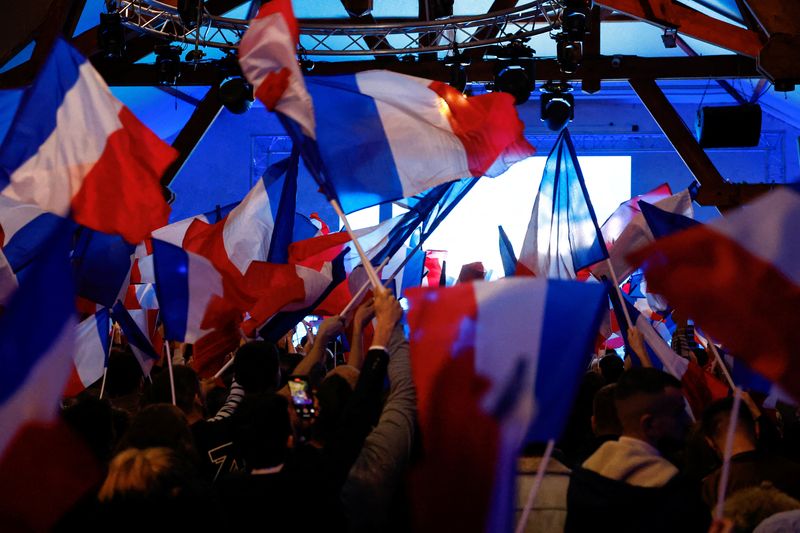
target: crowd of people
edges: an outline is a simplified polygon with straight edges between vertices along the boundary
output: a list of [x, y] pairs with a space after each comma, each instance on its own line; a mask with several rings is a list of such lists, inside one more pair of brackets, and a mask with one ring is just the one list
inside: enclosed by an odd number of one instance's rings
[[[384, 531], [416, 531], [406, 476], [421, 453], [416, 426], [417, 405], [401, 306], [392, 295], [383, 291], [359, 307], [351, 318], [328, 317], [296, 347], [290, 333], [280, 342], [250, 341], [237, 350], [230, 370], [217, 379], [200, 379], [191, 366], [191, 348], [179, 346], [170, 378], [167, 368], [156, 367], [145, 377], [130, 347], [120, 342], [110, 352], [102, 399], [99, 384], [64, 402], [63, 419], [82, 436], [105, 471], [104, 479], [59, 520], [57, 531], [150, 530]], [[647, 365], [634, 367], [612, 352], [596, 358], [583, 377], [566, 428], [546, 466], [543, 480], [524, 527], [524, 532], [614, 532], [800, 531], [800, 424], [797, 408], [779, 403], [778, 410], [759, 407], [757, 398], [746, 395], [733, 434], [733, 449], [722, 520], [711, 521], [719, 484], [721, 461], [733, 409], [732, 397], [710, 402], [694, 421], [677, 378]], [[521, 516], [544, 451], [544, 443], [532, 443], [520, 453], [517, 476], [517, 517]], [[331, 347], [340, 334], [349, 338], [347, 361]], [[631, 349], [640, 350], [641, 336], [631, 329]], [[701, 349], [691, 357], [704, 357]]]

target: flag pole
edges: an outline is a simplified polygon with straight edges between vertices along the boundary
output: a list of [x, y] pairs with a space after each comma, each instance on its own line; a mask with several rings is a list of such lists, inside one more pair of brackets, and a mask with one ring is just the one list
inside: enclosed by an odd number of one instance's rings
[[522, 514], [517, 525], [515, 533], [524, 533], [529, 515], [532, 509], [533, 503], [541, 485], [546, 471], [547, 466], [551, 457], [555, 443], [554, 439], [549, 439], [543, 456], [540, 462], [532, 485]]
[[709, 347], [711, 351], [714, 356], [716, 362], [729, 385], [731, 389], [735, 389], [736, 386], [728, 369], [711, 337], [706, 336], [708, 343], [707, 347]]
[[629, 328], [633, 328], [634, 326], [631, 320], [629, 313], [627, 309], [626, 301], [623, 296], [622, 292], [619, 287], [619, 282], [614, 268], [610, 258], [606, 258], [605, 261], [609, 269], [610, 274], [616, 291], [619, 298], [625, 319]]
[[723, 520], [723, 515], [724, 503], [729, 479], [730, 469], [730, 463], [732, 452], [735, 429], [737, 424], [741, 401], [743, 391], [737, 386], [734, 390], [734, 399], [727, 430], [723, 460], [718, 488], [717, 500], [714, 515], [716, 520]]
[[110, 329], [111, 329], [109, 337], [109, 352], [107, 356], [106, 356], [103, 373], [100, 392], [99, 399], [103, 399], [105, 391], [108, 367], [108, 359], [110, 355], [110, 351], [113, 346], [114, 342], [114, 325], [112, 320]]
[[104, 368], [103, 373], [100, 392], [99, 397], [99, 399], [103, 399], [105, 389], [107, 374], [108, 366], [107, 368], [107, 364]]
[[[358, 304], [370, 286], [372, 282], [368, 281], [361, 286], [357, 292], [339, 314], [339, 316], [343, 316], [347, 314], [354, 306]], [[387, 264], [390, 258], [386, 257], [381, 263], [376, 270], [379, 271]]]
[[219, 379], [224, 372], [230, 368], [233, 364], [235, 357], [236, 356], [233, 356], [225, 363], [221, 369], [217, 371], [213, 377], [214, 380]]
[[169, 341], [165, 339], [164, 341], [164, 345], [166, 352], [167, 363], [170, 381], [170, 387], [171, 393], [172, 405], [176, 405], [176, 397], [174, 379], [173, 371], [172, 358], [171, 351], [169, 345]]
[[350, 226], [348, 221], [336, 198], [331, 198], [329, 201], [334, 210], [340, 218], [356, 249], [356, 250], [360, 257], [366, 271], [369, 279], [374, 289], [377, 289], [381, 287], [381, 282], [373, 266], [367, 257], [361, 245]]

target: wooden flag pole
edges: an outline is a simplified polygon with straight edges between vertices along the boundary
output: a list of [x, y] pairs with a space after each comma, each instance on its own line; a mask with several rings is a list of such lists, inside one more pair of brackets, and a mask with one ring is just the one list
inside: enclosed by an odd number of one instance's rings
[[222, 374], [232, 366], [234, 362], [235, 356], [234, 354], [228, 361], [227, 361], [219, 371], [217, 371], [213, 377], [215, 380], [220, 378]]
[[549, 439], [546, 448], [545, 452], [540, 462], [523, 511], [516, 528], [515, 533], [523, 533], [526, 527], [529, 515], [532, 509], [534, 501], [542, 483], [546, 470], [548, 464], [552, 454], [555, 442], [554, 439]]
[[716, 362], [724, 376], [727, 382], [731, 389], [735, 389], [736, 386], [728, 369], [711, 337], [706, 336], [708, 343], [707, 347], [709, 347], [711, 351], [714, 356]]
[[104, 368], [103, 373], [100, 392], [99, 397], [99, 399], [103, 399], [105, 390], [107, 374], [107, 369], [108, 371], [107, 364]]
[[331, 205], [344, 224], [345, 228], [351, 239], [360, 257], [369, 279], [374, 289], [377, 289], [382, 287], [380, 280], [373, 266], [367, 257], [357, 238], [352, 230], [348, 221], [337, 199], [333, 198], [329, 200]]
[[[357, 292], [339, 314], [339, 316], [345, 316], [353, 307], [359, 303], [370, 286], [371, 284], [369, 280], [361, 286]], [[386, 257], [381, 263], [376, 270], [379, 271], [386, 266], [390, 258]]]
[[169, 375], [172, 405], [176, 405], [176, 395], [175, 390], [173, 370], [172, 359], [171, 351], [169, 345], [169, 341], [165, 339], [164, 341], [164, 345], [166, 352], [167, 363]]
[[619, 287], [619, 282], [614, 268], [610, 258], [606, 258], [605, 261], [609, 269], [610, 274], [622, 308], [627, 324], [629, 328], [633, 328], [634, 326], [631, 320], [629, 313], [627, 309], [626, 301], [623, 296], [622, 292]]
[[99, 398], [99, 399], [103, 399], [105, 391], [108, 367], [108, 359], [110, 356], [110, 351], [113, 346], [114, 342], [114, 326], [112, 320], [111, 325], [109, 344], [109, 354], [107, 355], [104, 367]]
[[727, 430], [723, 460], [718, 488], [717, 500], [714, 515], [716, 520], [723, 520], [723, 515], [724, 503], [729, 479], [730, 469], [730, 463], [732, 452], [734, 436], [740, 408], [742, 396], [742, 391], [737, 386], [734, 390], [734, 399]]

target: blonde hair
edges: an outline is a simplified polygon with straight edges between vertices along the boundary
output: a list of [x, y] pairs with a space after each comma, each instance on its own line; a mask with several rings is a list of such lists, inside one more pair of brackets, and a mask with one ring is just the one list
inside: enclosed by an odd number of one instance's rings
[[162, 447], [154, 448], [139, 449], [131, 448], [120, 453], [112, 459], [107, 476], [98, 494], [98, 499], [103, 502], [131, 495], [146, 495], [159, 491], [162, 487], [165, 476], [169, 474], [175, 466], [175, 455], [170, 449]]

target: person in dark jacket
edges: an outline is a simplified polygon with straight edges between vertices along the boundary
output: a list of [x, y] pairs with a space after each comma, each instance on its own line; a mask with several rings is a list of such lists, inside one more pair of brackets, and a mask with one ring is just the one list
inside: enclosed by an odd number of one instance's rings
[[573, 471], [567, 497], [566, 532], [604, 531], [627, 532], [706, 532], [710, 521], [710, 513], [700, 497], [700, 485], [685, 478], [665, 456], [680, 448], [685, 439], [689, 422], [679, 380], [654, 368], [635, 368], [625, 371], [616, 385], [615, 402], [623, 433], [618, 440], [606, 442], [579, 467]]

